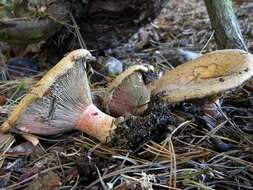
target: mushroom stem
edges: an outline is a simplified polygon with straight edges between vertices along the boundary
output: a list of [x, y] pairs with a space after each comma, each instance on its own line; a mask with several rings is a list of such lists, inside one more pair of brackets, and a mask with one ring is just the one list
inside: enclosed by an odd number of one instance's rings
[[[220, 101], [221, 100], [217, 99], [216, 100], [208, 102], [201, 106], [204, 117], [205, 116], [209, 118], [213, 118], [213, 123], [211, 123], [204, 119], [206, 123], [210, 130], [215, 130], [216, 126], [217, 128], [218, 122], [217, 122], [221, 117], [222, 116], [221, 109]], [[217, 137], [213, 137], [212, 140], [214, 144], [218, 149], [218, 150], [223, 152], [226, 151], [230, 150], [232, 147], [232, 145], [230, 144], [225, 143], [225, 142]]]
[[203, 105], [201, 107], [204, 115], [210, 116], [216, 119], [220, 117], [221, 115], [219, 109], [221, 105], [220, 106], [220, 101], [221, 100], [217, 99], [211, 102], [207, 103], [206, 103]]
[[113, 134], [116, 127], [115, 122], [114, 124], [115, 119], [99, 110], [95, 105], [91, 104], [92, 105], [87, 106], [83, 113], [82, 113], [78, 122], [75, 128], [80, 130], [91, 136], [95, 137], [96, 138], [102, 142], [109, 142]]

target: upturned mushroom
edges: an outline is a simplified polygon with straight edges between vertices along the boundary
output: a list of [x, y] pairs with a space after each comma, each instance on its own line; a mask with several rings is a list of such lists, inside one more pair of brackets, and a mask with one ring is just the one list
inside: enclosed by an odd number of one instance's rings
[[44, 135], [50, 135], [57, 134], [76, 129], [78, 129], [96, 138], [102, 142], [105, 142], [109, 140], [115, 128], [114, 121], [116, 119], [102, 112], [93, 104], [88, 80], [86, 75], [85, 68], [86, 61], [93, 58], [87, 50], [80, 49], [71, 52], [58, 63], [36, 84], [33, 87], [21, 101], [9, 117], [3, 124], [0, 129], [1, 132], [6, 132], [13, 126], [19, 130], [28, 133]]
[[150, 91], [148, 87], [144, 83], [141, 72], [147, 72], [154, 69], [152, 66], [142, 65], [136, 65], [130, 67], [125, 71], [116, 77], [109, 85], [106, 89], [103, 100], [103, 107], [105, 108], [106, 112], [116, 117], [124, 115], [128, 113], [140, 115], [146, 110], [148, 102], [150, 101]]
[[174, 70], [167, 71], [160, 79], [154, 81], [150, 84], [151, 94], [154, 95], [161, 94], [162, 97], [169, 102], [173, 103], [196, 99], [204, 99], [210, 102], [214, 102], [222, 93], [228, 90], [238, 87], [253, 76], [253, 55], [244, 51], [240, 50], [229, 49], [227, 50], [218, 50], [204, 55], [198, 58], [181, 65], [177, 66]]

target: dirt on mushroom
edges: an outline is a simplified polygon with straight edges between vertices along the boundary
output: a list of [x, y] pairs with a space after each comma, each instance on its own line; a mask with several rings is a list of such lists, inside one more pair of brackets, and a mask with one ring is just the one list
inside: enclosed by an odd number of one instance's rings
[[116, 147], [134, 150], [138, 149], [140, 144], [144, 144], [149, 141], [158, 140], [158, 141], [163, 139], [173, 130], [175, 125], [179, 123], [172, 114], [173, 107], [158, 97], [156, 97], [156, 101], [150, 104], [143, 117], [139, 116], [134, 116], [130, 115], [125, 118], [123, 122], [122, 120], [115, 131], [115, 134], [110, 144], [112, 147]]

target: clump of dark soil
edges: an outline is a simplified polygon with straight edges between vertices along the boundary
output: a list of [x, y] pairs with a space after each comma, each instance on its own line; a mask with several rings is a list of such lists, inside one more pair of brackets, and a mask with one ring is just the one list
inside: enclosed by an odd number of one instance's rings
[[164, 139], [171, 130], [171, 126], [174, 126], [176, 122], [175, 118], [171, 112], [171, 106], [161, 100], [157, 100], [149, 105], [149, 108], [146, 113], [144, 117], [136, 116], [130, 116], [126, 118], [123, 122], [121, 122], [116, 130], [114, 137], [112, 141], [113, 146], [128, 148], [135, 149], [139, 147], [142, 144], [151, 140], [155, 140], [158, 141]]

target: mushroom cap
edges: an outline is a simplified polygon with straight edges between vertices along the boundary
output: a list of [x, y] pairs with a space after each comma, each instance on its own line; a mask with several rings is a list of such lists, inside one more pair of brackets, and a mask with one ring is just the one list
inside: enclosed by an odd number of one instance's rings
[[140, 114], [144, 112], [147, 107], [147, 104], [150, 100], [150, 89], [145, 85], [142, 77], [141, 72], [146, 72], [152, 70], [151, 66], [136, 65], [130, 67], [125, 71], [116, 77], [109, 85], [106, 89], [105, 95], [103, 99], [104, 107], [106, 111], [114, 116], [120, 116], [124, 115], [128, 113], [136, 114]]
[[178, 66], [173, 70], [167, 71], [160, 79], [153, 81], [150, 85], [152, 95], [162, 94], [160, 95], [169, 102], [179, 102], [192, 99], [201, 99], [207, 97], [214, 96], [223, 92], [227, 90], [232, 89], [238, 87], [253, 76], [253, 55], [244, 51], [240, 50], [230, 49], [225, 50], [218, 50], [204, 55], [198, 58]]
[[[34, 103], [38, 103], [42, 106], [34, 108], [32, 113], [30, 114], [40, 114], [41, 110], [39, 109], [40, 107], [43, 111], [46, 107], [42, 107], [48, 104], [43, 101], [43, 97], [47, 96], [47, 93], [54, 93], [51, 88], [65, 76], [72, 70], [76, 67], [80, 66], [80, 62], [84, 64], [86, 60], [94, 59], [90, 53], [90, 52], [84, 49], [79, 49], [71, 52], [67, 54], [64, 58], [43, 76], [39, 82], [35, 84], [32, 88], [27, 94], [19, 103], [11, 113], [7, 120], [3, 123], [0, 129], [1, 132], [7, 132], [10, 128], [16, 124], [17, 120], [22, 120], [22, 114], [28, 111], [29, 113], [29, 109]], [[83, 87], [85, 90], [84, 92], [80, 92], [75, 96], [81, 96], [86, 102], [89, 106], [92, 102], [90, 90], [87, 78], [85, 72], [81, 80]], [[24, 115], [23, 117], [28, 123], [28, 119], [37, 123], [37, 126], [33, 125], [28, 129], [34, 130], [35, 134], [37, 131], [38, 133], [42, 132], [41, 130], [44, 125], [43, 123], [32, 119], [32, 115], [29, 119], [26, 114], [26, 119]], [[77, 73], [82, 76], [83, 72], [81, 71]], [[56, 129], [55, 133], [60, 130]], [[46, 133], [48, 131], [42, 130]], [[72, 82], [74, 79], [72, 77]]]
[[75, 129], [78, 129], [94, 137], [103, 142], [110, 141], [116, 127], [114, 123], [114, 118], [102, 112], [94, 105], [93, 105], [90, 88], [85, 69], [87, 60], [94, 59], [88, 51], [83, 49], [79, 49], [71, 52], [50, 70], [46, 73], [38, 83], [34, 85], [30, 92], [24, 97], [0, 129], [3, 133], [16, 123], [15, 127], [22, 132], [43, 135], [51, 135], [58, 134]]

